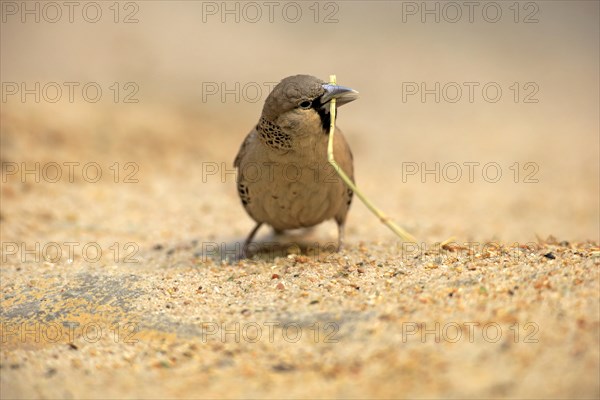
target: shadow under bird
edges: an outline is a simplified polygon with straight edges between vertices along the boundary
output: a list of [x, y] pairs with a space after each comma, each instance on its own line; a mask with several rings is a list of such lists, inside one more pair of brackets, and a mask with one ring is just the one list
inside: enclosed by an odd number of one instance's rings
[[[259, 122], [246, 137], [234, 161], [234, 166], [238, 169], [237, 190], [244, 208], [256, 224], [244, 243], [243, 255], [262, 224], [271, 225], [276, 232], [293, 229], [311, 227], [330, 219], [335, 219], [338, 226], [338, 251], [343, 246], [344, 228], [353, 193], [344, 183], [327, 160], [327, 150], [331, 117], [330, 112], [330, 101], [335, 98], [337, 107], [358, 99], [358, 92], [352, 89], [328, 83], [310, 75], [295, 75], [283, 79], [273, 90], [266, 99]], [[334, 159], [354, 182], [352, 153], [341, 131], [336, 127], [334, 146]]]

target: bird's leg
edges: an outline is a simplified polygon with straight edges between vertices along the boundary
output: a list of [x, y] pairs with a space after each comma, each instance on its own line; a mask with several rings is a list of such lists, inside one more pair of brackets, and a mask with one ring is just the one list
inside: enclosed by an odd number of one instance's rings
[[338, 221], [338, 244], [337, 251], [340, 252], [343, 248], [344, 237], [344, 233], [345, 223], [339, 223]]
[[251, 242], [257, 232], [262, 225], [263, 223], [261, 222], [259, 223], [257, 223], [257, 224], [249, 234], [247, 238], [244, 243], [242, 250], [242, 258], [247, 258], [247, 250], [248, 246]]

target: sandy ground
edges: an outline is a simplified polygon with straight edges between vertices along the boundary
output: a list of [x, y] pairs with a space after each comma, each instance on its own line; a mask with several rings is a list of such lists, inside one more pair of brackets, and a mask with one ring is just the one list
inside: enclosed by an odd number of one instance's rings
[[[199, 2], [139, 2], [139, 24], [87, 23], [25, 24], [11, 20], [2, 24], [2, 82], [98, 82], [109, 98], [94, 104], [81, 99], [47, 102], [9, 96], [0, 109], [2, 179], [0, 221], [2, 247], [0, 393], [2, 398], [594, 398], [600, 397], [600, 336], [598, 4], [593, 2], [540, 2], [539, 24], [513, 24], [510, 17], [497, 24], [402, 22], [402, 2], [338, 2], [337, 24], [243, 23], [202, 22]], [[349, 214], [346, 250], [337, 254], [325, 250], [336, 238], [335, 224], [329, 221], [310, 232], [276, 237], [265, 227], [257, 236], [265, 249], [253, 259], [239, 261], [233, 255], [253, 225], [237, 198], [233, 160], [243, 137], [257, 120], [264, 98], [204, 96], [213, 83], [264, 85], [300, 71], [323, 77], [336, 72], [339, 83], [359, 89], [362, 98], [340, 109], [338, 122], [354, 151], [357, 181], [374, 202], [419, 239], [417, 243], [403, 245], [356, 199]], [[443, 82], [498, 82], [506, 96], [496, 104], [488, 101], [401, 101], [405, 84]], [[113, 81], [137, 83], [137, 103], [112, 102], [110, 86]], [[510, 87], [514, 81], [536, 83], [538, 103], [514, 102]], [[283, 62], [275, 66], [255, 59], [257, 47], [280, 50]], [[336, 57], [332, 58], [324, 37], [337, 44]], [[463, 177], [453, 180], [457, 165]]]

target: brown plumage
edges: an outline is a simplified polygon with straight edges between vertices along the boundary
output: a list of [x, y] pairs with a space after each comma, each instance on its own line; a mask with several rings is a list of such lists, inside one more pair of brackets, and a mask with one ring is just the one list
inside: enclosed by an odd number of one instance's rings
[[[244, 207], [257, 224], [244, 243], [244, 251], [263, 222], [270, 225], [277, 231], [313, 226], [330, 219], [335, 219], [338, 226], [338, 250], [342, 246], [345, 222], [352, 198], [352, 192], [342, 181], [327, 161], [327, 148], [330, 119], [330, 100], [336, 97], [336, 104], [340, 106], [357, 98], [357, 92], [349, 88], [334, 86], [308, 75], [297, 75], [283, 79], [272, 91], [265, 102], [260, 120], [244, 140], [233, 164], [238, 170], [238, 192]], [[352, 153], [341, 131], [336, 127], [334, 142], [334, 157], [342, 169], [354, 180]]]

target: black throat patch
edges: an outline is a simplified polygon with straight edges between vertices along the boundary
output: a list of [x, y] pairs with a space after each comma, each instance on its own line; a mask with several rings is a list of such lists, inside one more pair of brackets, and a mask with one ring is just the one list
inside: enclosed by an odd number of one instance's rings
[[324, 134], [328, 134], [330, 128], [331, 120], [331, 116], [329, 110], [329, 104], [323, 105], [321, 102], [321, 97], [315, 99], [312, 103], [312, 108], [319, 114], [321, 121]]

